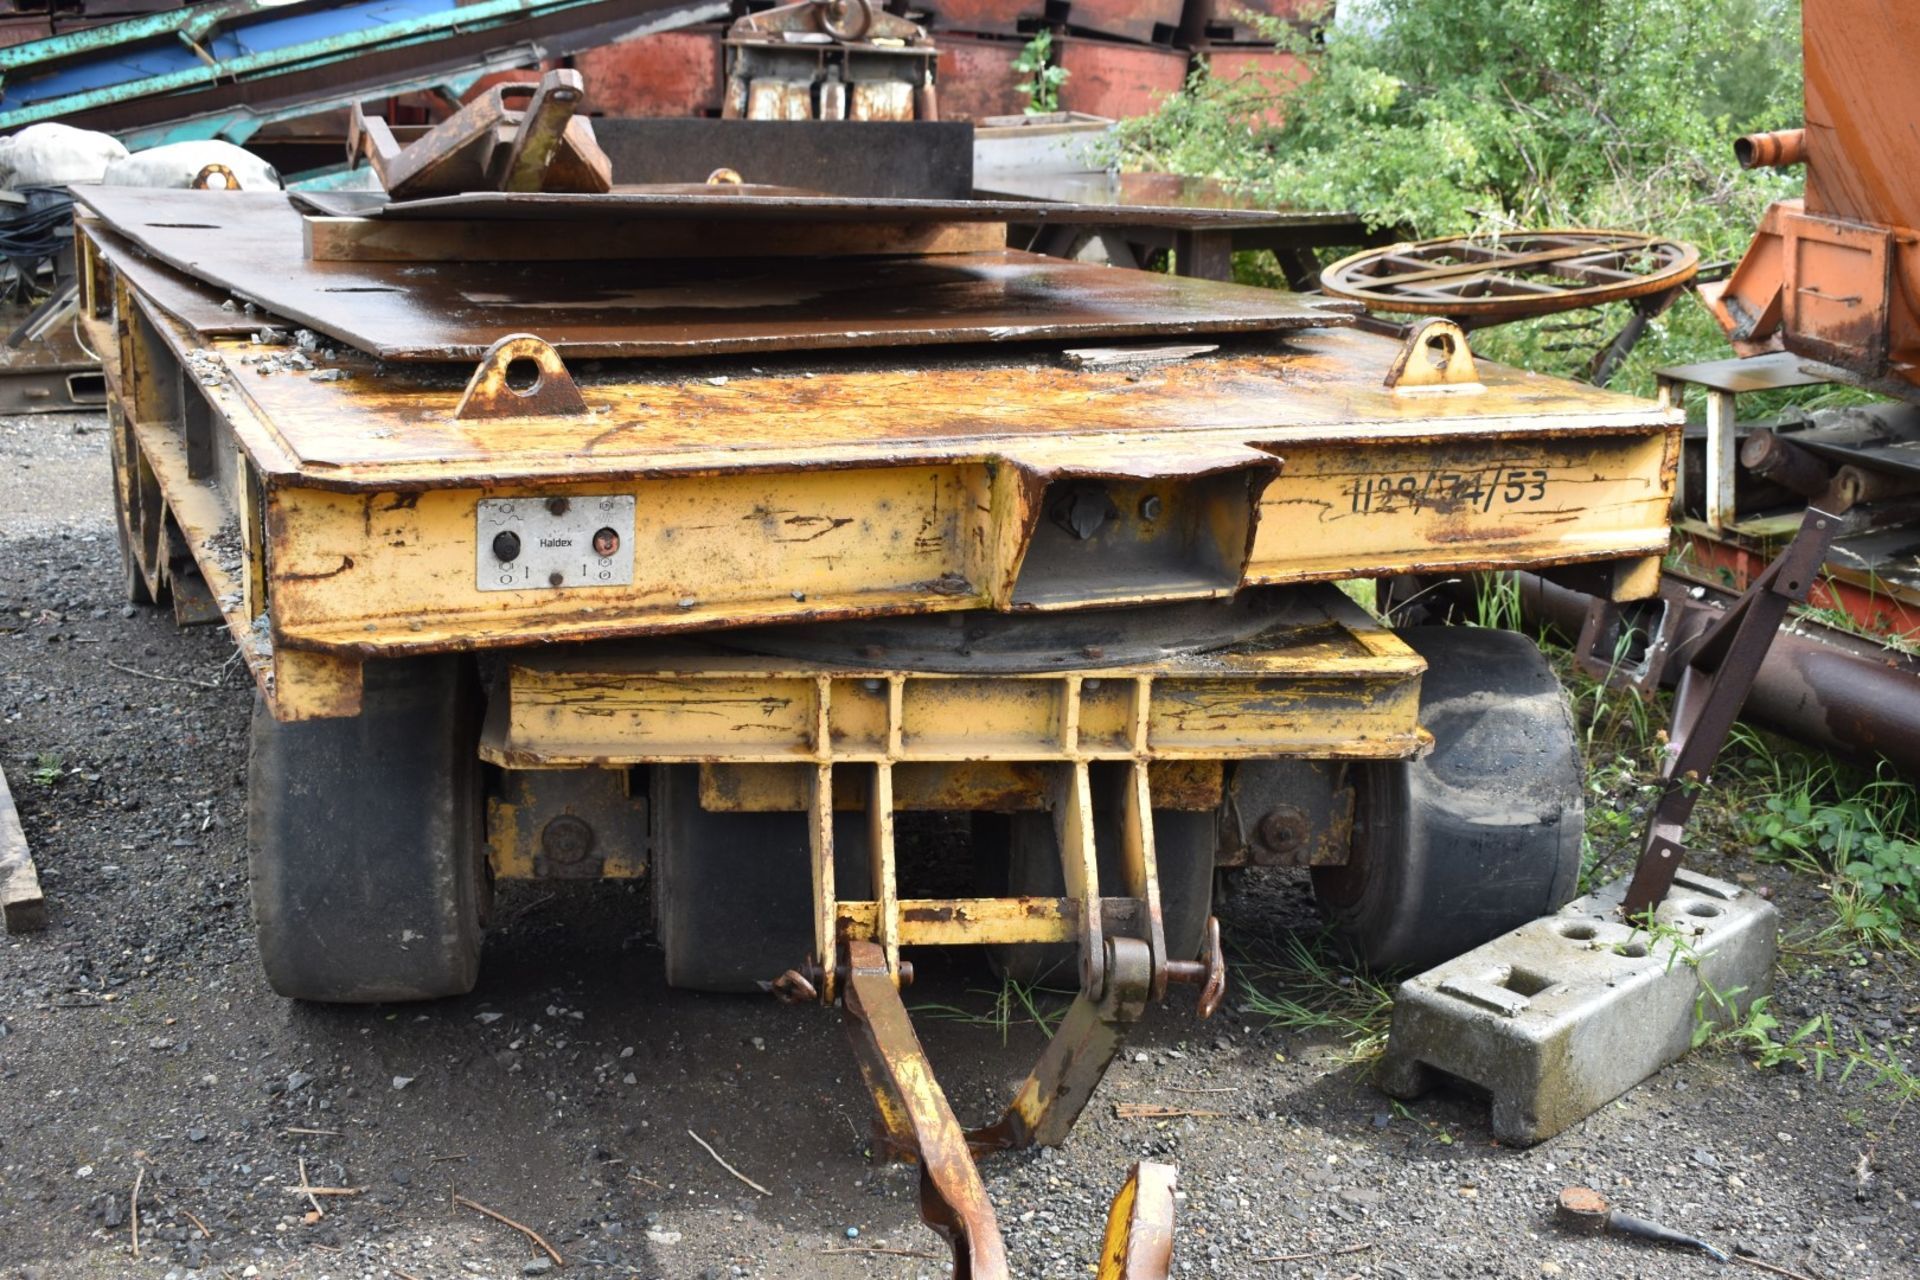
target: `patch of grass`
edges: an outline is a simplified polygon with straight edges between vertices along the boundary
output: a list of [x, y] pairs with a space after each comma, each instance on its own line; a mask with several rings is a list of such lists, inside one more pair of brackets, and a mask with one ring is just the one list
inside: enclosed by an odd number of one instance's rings
[[1853, 947], [1920, 954], [1909, 932], [1920, 926], [1920, 841], [1914, 834], [1920, 826], [1920, 796], [1912, 784], [1884, 770], [1869, 778], [1829, 762], [1783, 763], [1775, 756], [1767, 793], [1746, 811], [1743, 826], [1757, 857], [1821, 879], [1827, 891], [1833, 918], [1814, 937], [1830, 951]]
[[1351, 1061], [1370, 1061], [1384, 1050], [1393, 999], [1390, 987], [1372, 976], [1346, 968], [1335, 957], [1335, 946], [1330, 933], [1315, 936], [1289, 935], [1276, 962], [1243, 961], [1234, 967], [1244, 987], [1244, 1010], [1290, 1032], [1336, 1037], [1344, 1043]]
[[1484, 628], [1524, 631], [1520, 599], [1519, 579], [1514, 574], [1478, 574], [1471, 579], [1475, 593], [1472, 624]]
[[1795, 610], [1797, 616], [1842, 633], [1875, 642], [1887, 651], [1907, 656], [1920, 656], [1920, 632], [1911, 631], [1897, 634], [1864, 626], [1848, 612], [1837, 607], [1804, 605]]
[[51, 787], [63, 774], [63, 759], [59, 754], [52, 752], [43, 752], [36, 755], [34, 767], [29, 775], [31, 781], [40, 787]]
[[1841, 1083], [1864, 1075], [1868, 1088], [1887, 1091], [1902, 1105], [1920, 1099], [1920, 1078], [1888, 1044], [1874, 1045], [1858, 1030], [1849, 1044], [1836, 1034], [1831, 1014], [1821, 1012], [1790, 1031], [1771, 1010], [1770, 996], [1757, 997], [1723, 1024], [1720, 1018], [1734, 1012], [1739, 990], [1718, 993], [1708, 988], [1696, 1002], [1693, 1047], [1708, 1045], [1740, 1052], [1760, 1069], [1797, 1068], [1822, 1081], [1831, 1076]]
[[986, 998], [985, 1009], [933, 1003], [910, 1006], [914, 1015], [940, 1021], [950, 1021], [994, 1029], [1004, 1045], [1015, 1025], [1034, 1025], [1050, 1036], [1065, 1012], [1066, 1002], [1060, 993], [1008, 977], [1003, 979], [998, 990], [971, 988], [965, 994]]

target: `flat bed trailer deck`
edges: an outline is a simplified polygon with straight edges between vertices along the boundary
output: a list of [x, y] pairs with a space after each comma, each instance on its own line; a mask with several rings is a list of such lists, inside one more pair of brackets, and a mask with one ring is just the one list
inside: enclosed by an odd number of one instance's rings
[[[1310, 866], [1323, 903], [1366, 958], [1393, 965], [1466, 948], [1570, 898], [1579, 854], [1580, 768], [1562, 694], [1532, 645], [1506, 633], [1392, 630], [1331, 583], [1495, 568], [1569, 566], [1614, 599], [1651, 594], [1666, 539], [1681, 420], [1667, 407], [1477, 362], [1443, 322], [1402, 343], [1356, 330], [1337, 303], [1060, 261], [995, 248], [1004, 214], [992, 205], [792, 201], [786, 212], [699, 191], [305, 209], [279, 194], [89, 192], [79, 229], [85, 325], [107, 372], [129, 593], [229, 627], [259, 684], [251, 791], [255, 911], [268, 975], [285, 994], [333, 1001], [432, 997], [472, 987], [491, 879], [648, 877], [671, 982], [841, 1004], [880, 1115], [881, 1152], [921, 1161], [926, 1218], [954, 1244], [957, 1275], [1005, 1273], [971, 1152], [1062, 1139], [1145, 1000], [1191, 982], [1209, 1013], [1225, 982], [1211, 893], [1221, 867]], [[916, 945], [984, 945], [1005, 974], [1067, 977], [1081, 997], [999, 1122], [965, 1132], [931, 1079], [898, 998]], [[921, 809], [974, 815], [974, 893], [929, 892], [894, 862], [896, 818]], [[1115, 1207], [1108, 1273], [1160, 1249], [1171, 1175], [1143, 1167]]]

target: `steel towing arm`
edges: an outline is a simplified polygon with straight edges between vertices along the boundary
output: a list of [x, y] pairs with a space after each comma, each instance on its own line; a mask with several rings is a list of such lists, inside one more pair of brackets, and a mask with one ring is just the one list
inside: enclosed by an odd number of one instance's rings
[[[1070, 894], [1059, 910], [1034, 910], [1035, 899], [973, 899], [937, 905], [962, 923], [963, 941], [1058, 941], [1066, 924], [1079, 936], [1082, 987], [1042, 1054], [1000, 1118], [984, 1128], [965, 1130], [951, 1109], [914, 1030], [899, 988], [912, 982], [912, 966], [863, 928], [900, 908], [894, 886], [890, 787], [881, 782], [868, 798], [876, 901], [844, 912], [832, 900], [831, 777], [814, 787], [810, 816], [816, 844], [816, 920], [833, 923], [830, 968], [812, 960], [767, 985], [789, 1003], [838, 1000], [876, 1116], [875, 1157], [920, 1164], [920, 1216], [951, 1247], [955, 1280], [990, 1280], [1011, 1275], [1003, 1240], [976, 1163], [979, 1154], [1063, 1142], [1116, 1055], [1126, 1030], [1170, 982], [1200, 985], [1199, 1015], [1210, 1017], [1225, 992], [1225, 969], [1217, 921], [1209, 921], [1203, 958], [1166, 959], [1145, 770], [1138, 766], [1124, 795], [1121, 829], [1126, 898], [1102, 898], [1094, 855], [1091, 794], [1085, 762], [1062, 765], [1054, 795], [1055, 819]], [[1111, 1206], [1097, 1274], [1105, 1280], [1159, 1280], [1169, 1274], [1174, 1169], [1144, 1161], [1132, 1170]]]

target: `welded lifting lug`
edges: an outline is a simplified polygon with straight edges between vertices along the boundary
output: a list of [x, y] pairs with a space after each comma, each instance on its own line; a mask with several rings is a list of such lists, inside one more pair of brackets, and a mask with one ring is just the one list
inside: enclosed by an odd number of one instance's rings
[[[1123, 1026], [1139, 1017], [1148, 999], [1152, 965], [1147, 945], [1131, 938], [1107, 939], [1107, 991], [1099, 1001], [1078, 997], [1004, 1117], [990, 1128], [970, 1133], [961, 1128], [914, 1032], [882, 946], [855, 940], [843, 944], [840, 991], [850, 1036], [878, 1117], [877, 1154], [920, 1164], [920, 1216], [951, 1248], [955, 1280], [998, 1280], [1009, 1275], [1005, 1246], [975, 1160], [976, 1153], [1061, 1140], [1087, 1101], [1118, 1046]], [[1164, 1165], [1138, 1164], [1111, 1207], [1097, 1275], [1104, 1280], [1163, 1280], [1170, 1266], [1173, 1171]]]
[[[1642, 851], [1621, 907], [1628, 920], [1652, 911], [1665, 897], [1684, 857], [1683, 832], [1697, 798], [1790, 606], [1805, 601], [1841, 525], [1837, 516], [1810, 505], [1794, 538], [1727, 611], [1690, 645], [1676, 645], [1670, 660], [1684, 664], [1675, 690], [1667, 756], [1661, 775], [1662, 790], [1646, 826]], [[1586, 632], [1604, 631], [1590, 619]]]
[[1466, 335], [1459, 325], [1451, 320], [1432, 318], [1419, 323], [1394, 359], [1384, 384], [1397, 395], [1444, 393], [1476, 393], [1484, 390]]
[[484, 353], [453, 414], [458, 419], [492, 419], [543, 416], [566, 416], [587, 414], [587, 405], [558, 353], [545, 341], [532, 334], [512, 334], [498, 340]]

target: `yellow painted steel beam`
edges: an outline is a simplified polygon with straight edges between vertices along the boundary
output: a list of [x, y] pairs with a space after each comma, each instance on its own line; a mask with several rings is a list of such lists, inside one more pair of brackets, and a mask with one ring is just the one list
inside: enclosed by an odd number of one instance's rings
[[1358, 449], [1350, 441], [1288, 449], [1282, 474], [1262, 492], [1257, 533], [1244, 576], [1249, 584], [1462, 571], [1528, 557], [1557, 562], [1662, 554], [1666, 550], [1668, 513], [1679, 456], [1678, 435], [1561, 437], [1536, 441], [1389, 441]]
[[[137, 262], [85, 216], [79, 226], [89, 335], [103, 344], [116, 396], [167, 499], [199, 485], [236, 519], [245, 550], [222, 605], [276, 716], [348, 715], [356, 704], [354, 661], [407, 653], [539, 645], [779, 622], [977, 609], [1049, 609], [1226, 597], [1249, 585], [1651, 557], [1664, 550], [1681, 418], [1673, 408], [1482, 364], [1477, 395], [1398, 397], [1384, 383], [1399, 345], [1364, 333], [1319, 331], [1138, 370], [1057, 367], [1028, 353], [935, 364], [892, 353], [807, 373], [727, 368], [726, 377], [663, 375], [646, 362], [613, 362], [580, 381], [586, 416], [460, 419], [458, 382], [435, 370], [381, 369], [352, 351], [332, 359], [341, 378], [319, 380], [273, 363], [284, 349], [178, 318], [211, 304], [149, 262]], [[480, 504], [514, 498], [611, 500], [632, 505], [632, 580], [500, 588], [480, 541]], [[889, 735], [874, 758], [1004, 756], [1029, 746], [989, 724], [915, 741], [916, 708], [944, 692], [929, 683], [890, 687]], [[1229, 724], [1210, 736], [1179, 705], [1113, 707], [1135, 721], [1109, 737], [1167, 736], [1161, 756], [1216, 754], [1242, 731]], [[169, 454], [183, 407], [212, 422], [239, 464], [199, 477]], [[1083, 485], [1096, 485], [1114, 512], [1092, 551], [1062, 530], [1056, 508]], [[1068, 699], [1083, 739], [1100, 741], [1100, 703]], [[188, 538], [203, 571], [219, 557], [204, 529]], [[756, 758], [819, 758], [789, 742]], [[1374, 744], [1356, 754], [1395, 755], [1400, 746]]]
[[[993, 483], [988, 472], [1021, 468], [1018, 459], [836, 471], [796, 471], [367, 493], [277, 486], [266, 499], [277, 628], [295, 644], [370, 654], [689, 631], [781, 621], [1012, 607], [1047, 609], [1228, 597], [1245, 586], [1652, 556], [1664, 551], [1678, 436], [1656, 432], [1592, 437], [1431, 439], [1360, 447], [1350, 441], [1287, 448], [1259, 481], [1104, 481], [1118, 511], [1161, 510], [1160, 526], [1199, 526], [1205, 538], [1110, 535], [1096, 574], [1051, 547], [1056, 531], [1038, 516], [1045, 495]], [[565, 497], [576, 503], [609, 496], [633, 499], [633, 582], [482, 591], [476, 580], [477, 507], [481, 499]]]
[[[892, 767], [896, 811], [993, 812], [1035, 811], [1047, 806], [1051, 766], [1047, 761], [900, 761]], [[806, 810], [810, 765], [711, 762], [700, 765], [700, 803], [709, 812], [798, 812]], [[1213, 810], [1223, 801], [1224, 763], [1218, 759], [1177, 759], [1146, 762], [1153, 808], [1192, 812]], [[869, 791], [859, 770], [838, 770], [834, 778], [834, 806], [837, 811], [866, 811]]]
[[[901, 946], [987, 945], [1075, 942], [1080, 910], [1072, 898], [1010, 897], [1004, 898], [898, 899], [898, 939]], [[877, 941], [879, 908], [875, 901], [841, 900], [836, 905], [837, 932], [842, 939]]]
[[1269, 632], [1242, 651], [1185, 657], [1097, 672], [974, 676], [822, 667], [656, 643], [534, 657], [513, 664], [482, 743], [483, 756], [504, 767], [533, 768], [594, 764], [677, 762], [723, 764], [1031, 762], [1050, 760], [1217, 760], [1284, 756], [1401, 758], [1418, 753], [1425, 744], [1416, 720], [1422, 659], [1333, 588], [1316, 588], [1313, 620]]

